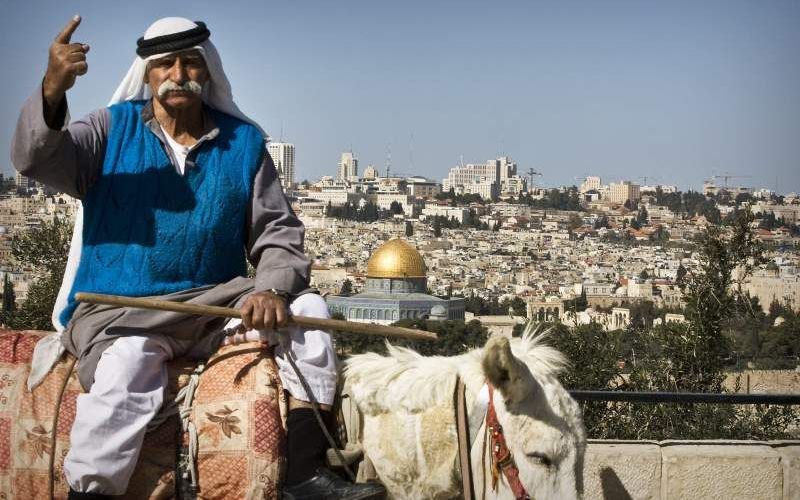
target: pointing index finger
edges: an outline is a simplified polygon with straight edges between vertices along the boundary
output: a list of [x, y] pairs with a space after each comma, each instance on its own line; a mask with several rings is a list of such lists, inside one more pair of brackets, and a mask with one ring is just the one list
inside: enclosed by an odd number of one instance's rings
[[67, 24], [57, 36], [56, 35], [55, 41], [59, 43], [65, 44], [69, 43], [72, 35], [75, 31], [81, 22], [81, 18], [79, 15], [75, 15]]

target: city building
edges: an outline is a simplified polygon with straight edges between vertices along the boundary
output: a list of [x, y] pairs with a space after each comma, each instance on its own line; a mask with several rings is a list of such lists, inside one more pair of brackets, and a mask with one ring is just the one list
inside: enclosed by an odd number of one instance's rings
[[444, 205], [430, 204], [426, 204], [422, 211], [420, 218], [423, 219], [430, 217], [444, 217], [448, 219], [454, 219], [462, 225], [469, 212], [468, 208], [460, 207], [452, 207]]
[[342, 153], [338, 164], [337, 179], [340, 180], [354, 180], [358, 178], [358, 158], [354, 156], [352, 151]]
[[609, 193], [608, 198], [611, 203], [623, 204], [627, 202], [637, 202], [640, 198], [640, 186], [630, 181], [622, 181], [618, 183], [611, 183], [609, 186]]
[[587, 176], [584, 180], [579, 189], [580, 193], [586, 193], [590, 191], [599, 191], [602, 184], [601, 177], [597, 176]]
[[423, 177], [411, 177], [406, 179], [406, 190], [409, 195], [416, 198], [433, 198], [441, 192], [442, 188], [441, 184]]
[[367, 266], [366, 286], [364, 292], [351, 296], [327, 296], [327, 300], [331, 313], [339, 313], [351, 321], [366, 323], [390, 324], [402, 319], [412, 319], [423, 318], [445, 320], [464, 320], [464, 298], [443, 299], [427, 294], [427, 268], [421, 255], [416, 249], [404, 240], [397, 238], [388, 241], [382, 245], [370, 256]]
[[378, 170], [373, 167], [375, 166], [369, 165], [368, 165], [364, 171], [363, 176], [364, 179], [376, 179], [379, 175]]
[[284, 191], [291, 189], [295, 181], [295, 148], [294, 144], [283, 142], [269, 142], [267, 146], [269, 154], [272, 158], [281, 181]]

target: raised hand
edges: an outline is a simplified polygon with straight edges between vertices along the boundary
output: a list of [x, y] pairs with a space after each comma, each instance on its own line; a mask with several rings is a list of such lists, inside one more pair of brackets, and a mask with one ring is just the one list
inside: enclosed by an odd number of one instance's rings
[[81, 43], [71, 43], [71, 38], [81, 21], [80, 16], [75, 15], [67, 24], [54, 40], [49, 49], [49, 57], [47, 70], [43, 82], [43, 96], [48, 105], [52, 108], [57, 107], [66, 93], [74, 84], [77, 76], [85, 74], [89, 68], [86, 59], [86, 54], [89, 50], [89, 46]]

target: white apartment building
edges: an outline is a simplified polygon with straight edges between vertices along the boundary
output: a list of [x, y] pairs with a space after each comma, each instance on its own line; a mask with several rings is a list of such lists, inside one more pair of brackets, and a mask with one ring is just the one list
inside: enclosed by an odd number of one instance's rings
[[449, 219], [456, 219], [461, 225], [469, 212], [467, 208], [461, 207], [454, 207], [430, 204], [425, 206], [421, 213], [420, 219], [424, 219], [430, 217], [440, 216]]
[[601, 177], [597, 176], [587, 176], [584, 180], [579, 189], [580, 193], [585, 193], [592, 190], [599, 191], [602, 184]]
[[352, 151], [342, 153], [338, 164], [337, 179], [342, 180], [349, 180], [358, 177], [358, 158], [354, 156]]
[[379, 175], [378, 170], [371, 165], [368, 165], [364, 171], [363, 174], [363, 178], [366, 179], [376, 179]]
[[281, 181], [284, 191], [291, 189], [295, 181], [295, 148], [294, 144], [283, 142], [271, 142], [267, 144], [268, 152], [272, 158]]
[[333, 206], [341, 206], [348, 202], [353, 203], [359, 203], [365, 198], [364, 194], [350, 191], [346, 183], [340, 182], [320, 186], [318, 191], [309, 191], [308, 197], [322, 201], [327, 205], [329, 203]]
[[412, 197], [399, 191], [378, 191], [376, 194], [376, 204], [379, 208], [389, 210], [393, 202], [399, 203], [402, 207], [405, 213], [410, 214], [413, 201]]
[[527, 191], [527, 179], [521, 176], [514, 175], [507, 178], [502, 181], [502, 194], [518, 195], [526, 191]]
[[623, 204], [627, 201], [636, 202], [640, 199], [640, 186], [630, 181], [622, 181], [618, 183], [611, 183], [609, 186], [609, 200], [613, 203]]
[[499, 203], [494, 203], [489, 205], [489, 213], [499, 215], [503, 217], [530, 217], [531, 209], [528, 205], [512, 204], [504, 202]]

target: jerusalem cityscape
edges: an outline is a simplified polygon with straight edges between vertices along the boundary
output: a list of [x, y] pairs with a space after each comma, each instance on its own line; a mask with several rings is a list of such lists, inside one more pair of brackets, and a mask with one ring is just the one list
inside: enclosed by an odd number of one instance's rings
[[394, 499], [800, 499], [800, 63], [800, 4], [789, 0], [628, 1], [438, 2], [243, 2], [242, 8], [199, 0], [177, 14], [162, 2], [144, 0], [138, 5], [11, 6], [0, 23], [0, 51], [14, 80], [0, 105], [0, 354], [0, 498], [87, 500], [113, 498], [367, 500]]

